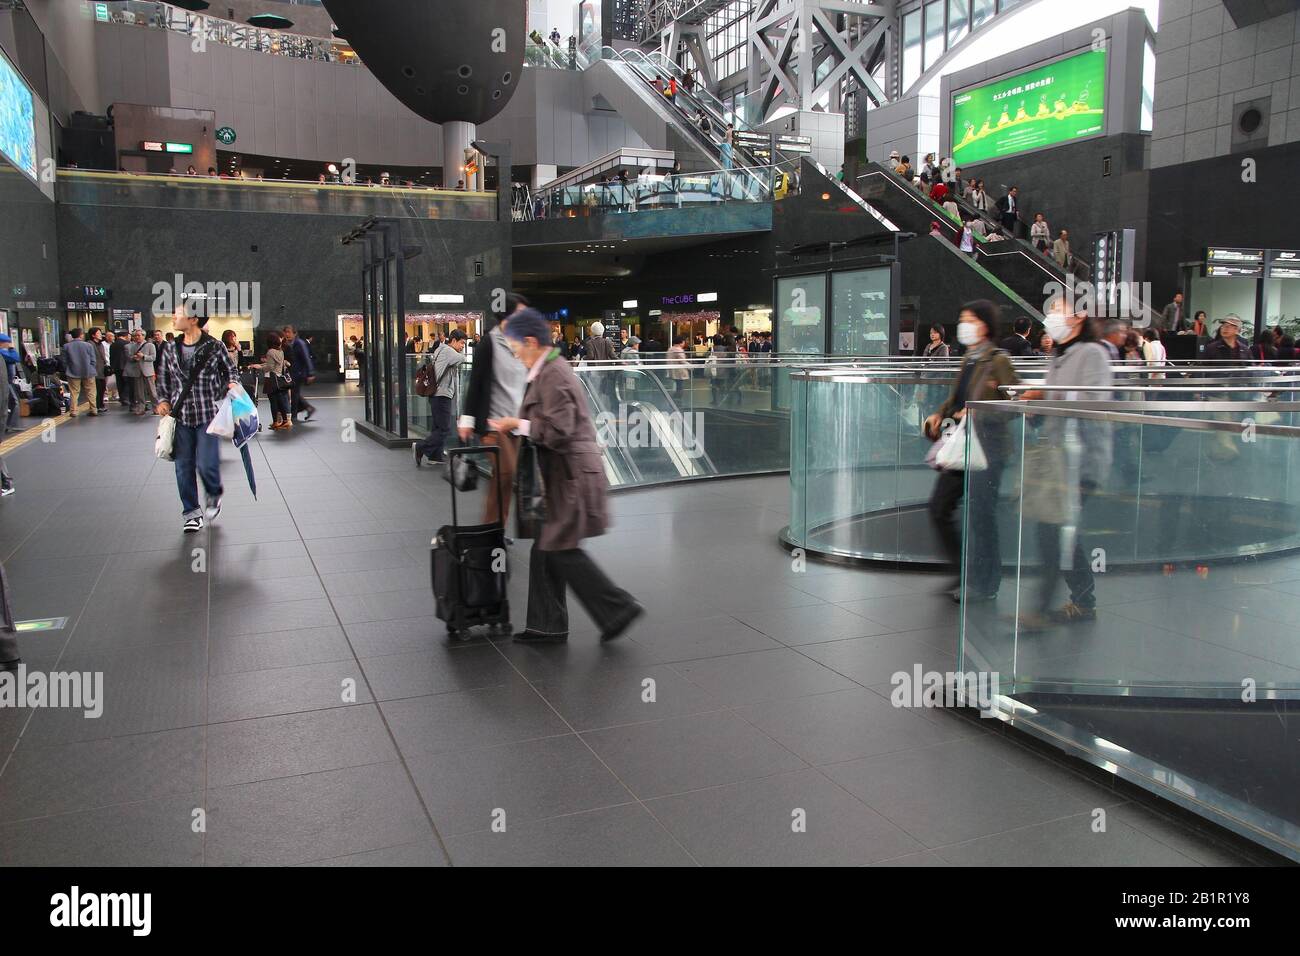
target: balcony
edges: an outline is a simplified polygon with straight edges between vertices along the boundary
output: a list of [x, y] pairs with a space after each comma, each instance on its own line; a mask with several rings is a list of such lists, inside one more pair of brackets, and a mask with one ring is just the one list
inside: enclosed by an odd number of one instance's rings
[[370, 186], [249, 179], [225, 179], [205, 176], [132, 174], [59, 169], [56, 187], [56, 200], [67, 205], [118, 206], [207, 211], [236, 211], [298, 215], [373, 216], [424, 220], [428, 219], [492, 221], [496, 219], [496, 193], [423, 188]]

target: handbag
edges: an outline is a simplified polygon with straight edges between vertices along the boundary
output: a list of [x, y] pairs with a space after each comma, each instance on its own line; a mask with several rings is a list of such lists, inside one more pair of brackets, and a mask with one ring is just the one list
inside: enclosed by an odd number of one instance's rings
[[456, 490], [464, 492], [476, 490], [478, 482], [478, 470], [466, 454], [450, 458], [446, 480], [452, 483]]
[[542, 473], [538, 446], [525, 438], [521, 444], [517, 465], [515, 486], [516, 504], [516, 537], [521, 540], [539, 537], [547, 515], [544, 480]]
[[935, 454], [934, 460], [940, 469], [952, 471], [983, 471], [988, 469], [987, 460], [975, 430], [969, 430], [969, 450], [967, 438], [968, 430], [966, 426], [967, 418], [963, 417], [942, 441], [942, 445]]

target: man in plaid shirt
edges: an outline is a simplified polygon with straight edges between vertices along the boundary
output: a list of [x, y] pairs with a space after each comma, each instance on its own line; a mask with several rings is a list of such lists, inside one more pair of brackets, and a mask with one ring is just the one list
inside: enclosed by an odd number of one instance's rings
[[[184, 302], [175, 308], [173, 315], [174, 342], [162, 349], [157, 372], [158, 416], [175, 413], [177, 420], [174, 448], [177, 483], [183, 509], [184, 533], [196, 533], [204, 527], [205, 513], [198, 503], [196, 475], [202, 479], [206, 495], [206, 518], [211, 523], [221, 512], [220, 437], [207, 434], [207, 427], [215, 416], [219, 401], [239, 383], [238, 372], [221, 343], [204, 331], [207, 315], [191, 315]], [[195, 376], [193, 386], [184, 403], [177, 407], [182, 392], [192, 372]]]

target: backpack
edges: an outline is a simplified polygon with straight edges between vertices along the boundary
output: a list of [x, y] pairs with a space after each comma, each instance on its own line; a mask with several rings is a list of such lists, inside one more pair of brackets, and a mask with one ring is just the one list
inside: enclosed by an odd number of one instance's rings
[[414, 383], [414, 391], [417, 396], [427, 397], [434, 394], [436, 387], [433, 371], [434, 367], [432, 363], [426, 363], [420, 367], [415, 376]]

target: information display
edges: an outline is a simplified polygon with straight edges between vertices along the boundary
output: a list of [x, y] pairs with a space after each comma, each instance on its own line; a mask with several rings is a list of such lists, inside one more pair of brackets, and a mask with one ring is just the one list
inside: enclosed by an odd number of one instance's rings
[[1300, 278], [1300, 250], [1269, 250], [1267, 277], [1278, 279], [1295, 279]]
[[1106, 50], [1080, 52], [1047, 65], [1007, 76], [992, 82], [957, 92], [952, 97], [951, 111], [952, 155], [957, 166], [969, 166], [979, 162], [1032, 151], [1104, 133]]
[[37, 179], [37, 153], [34, 118], [34, 104], [33, 95], [17, 71], [4, 56], [0, 53], [0, 150], [14, 165], [32, 178]]
[[1232, 278], [1260, 278], [1264, 277], [1265, 250], [1261, 249], [1207, 247], [1204, 273], [1205, 277]]

